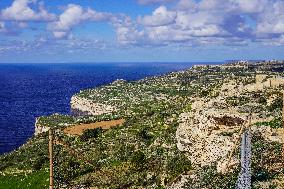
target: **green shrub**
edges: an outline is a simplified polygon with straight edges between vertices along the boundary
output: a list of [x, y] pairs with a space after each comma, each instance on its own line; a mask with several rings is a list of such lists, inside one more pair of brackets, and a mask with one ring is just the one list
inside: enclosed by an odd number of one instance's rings
[[260, 96], [257, 102], [264, 105], [267, 103], [267, 99], [265, 97], [261, 96]]
[[177, 176], [182, 173], [189, 171], [192, 168], [191, 163], [185, 155], [181, 154], [180, 156], [174, 157], [170, 159], [167, 163], [167, 169], [171, 175]]
[[198, 179], [194, 180], [195, 179], [189, 179], [189, 180], [186, 184], [186, 188], [199, 188], [218, 189], [235, 189], [235, 187], [239, 172], [239, 170], [234, 170], [234, 172], [231, 172], [225, 175], [216, 172], [216, 166], [206, 166], [196, 171], [196, 175]]
[[47, 161], [48, 163], [49, 158], [46, 156], [38, 156], [36, 160], [32, 163], [32, 168], [35, 170], [40, 170]]
[[220, 135], [225, 136], [227, 136], [232, 137], [234, 133], [235, 132], [221, 132]]
[[283, 161], [282, 158], [282, 144], [275, 142], [269, 142], [264, 139], [260, 134], [256, 134], [252, 136], [252, 182], [263, 181], [268, 181], [274, 178], [277, 173], [278, 172], [271, 170], [265, 168], [269, 167], [273, 167], [274, 163], [279, 163]]
[[192, 104], [188, 104], [188, 106], [187, 104], [183, 111], [186, 112], [190, 112], [192, 109]]
[[102, 131], [103, 131], [101, 127], [93, 129], [88, 129], [84, 131], [82, 135], [81, 134], [80, 138], [82, 141], [86, 141], [92, 138], [96, 138], [101, 135]]
[[254, 174], [252, 176], [252, 182], [261, 181], [266, 181], [274, 177], [268, 172], [268, 171], [264, 169], [259, 167], [258, 169], [254, 169]]
[[210, 93], [210, 91], [208, 90], [202, 90], [200, 93], [200, 97], [205, 97], [209, 95]]
[[227, 97], [226, 99], [226, 103], [232, 106], [241, 106], [247, 104], [249, 102], [249, 98], [244, 96], [236, 97], [238, 96], [233, 96], [231, 97]]
[[272, 112], [273, 111], [277, 110], [281, 110], [283, 106], [283, 99], [279, 97], [277, 99], [273, 101], [273, 102], [269, 107], [268, 105], [268, 110]]
[[143, 130], [138, 131], [138, 136], [142, 139], [147, 141], [152, 139], [154, 137], [150, 135], [146, 128], [141, 129]]
[[283, 127], [282, 119], [280, 118], [276, 118], [271, 121], [269, 122], [259, 122], [255, 124], [258, 126], [268, 126], [274, 129], [281, 128]]
[[145, 155], [142, 151], [138, 150], [139, 151], [135, 151], [132, 156], [131, 161], [131, 163], [133, 163], [135, 167], [143, 167], [144, 164], [146, 160], [146, 156]]

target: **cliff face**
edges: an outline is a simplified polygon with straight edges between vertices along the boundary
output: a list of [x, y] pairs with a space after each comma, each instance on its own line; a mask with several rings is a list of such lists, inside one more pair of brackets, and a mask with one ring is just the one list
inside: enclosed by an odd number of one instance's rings
[[[54, 128], [60, 136], [86, 159], [92, 160], [97, 167], [93, 173], [88, 166], [76, 159], [70, 154], [66, 154], [65, 149], [59, 149], [58, 154], [66, 164], [57, 164], [61, 177], [77, 186], [90, 186], [100, 188], [170, 188], [174, 189], [187, 188], [201, 189], [226, 188], [234, 188], [240, 167], [239, 148], [239, 143], [232, 158], [228, 163], [228, 156], [232, 152], [235, 141], [240, 141], [238, 137], [241, 127], [247, 120], [248, 115], [252, 114], [251, 118], [252, 148], [252, 165], [254, 181], [253, 187], [263, 183], [259, 175], [267, 175], [267, 183], [274, 186], [280, 186], [277, 181], [282, 181], [283, 156], [282, 151], [284, 134], [281, 113], [283, 105], [282, 94], [284, 87], [283, 73], [266, 72], [261, 75], [255, 75], [255, 70], [250, 69], [246, 66], [231, 65], [230, 67], [218, 66], [201, 66], [188, 70], [170, 73], [159, 77], [147, 78], [134, 82], [127, 82], [119, 80], [109, 85], [91, 89], [84, 90], [72, 97], [71, 102], [71, 109], [75, 116], [54, 114], [50, 116], [42, 116], [36, 120], [35, 140], [31, 142], [21, 154], [26, 162], [32, 165], [37, 161], [48, 160], [48, 158], [42, 158], [42, 153], [30, 160], [39, 149], [45, 149], [47, 154], [47, 140], [46, 135], [39, 135], [50, 127]], [[121, 118], [126, 120], [123, 125], [91, 136], [70, 136], [62, 133], [62, 129], [78, 124], [114, 120]], [[0, 162], [6, 162], [7, 166], [3, 168], [8, 172], [11, 165], [17, 165], [19, 157], [11, 164], [8, 158], [1, 160], [0, 156]], [[74, 163], [80, 165], [70, 168]], [[229, 163], [230, 168], [225, 169]], [[46, 163], [41, 166], [49, 165]]]
[[102, 103], [98, 103], [90, 100], [86, 98], [81, 97], [74, 95], [76, 96], [72, 96], [71, 101], [71, 110], [74, 115], [98, 115], [110, 113], [116, 110], [116, 109], [114, 106], [108, 105]]
[[[250, 118], [251, 122], [250, 128], [253, 136], [258, 136], [268, 142], [275, 142], [283, 144], [284, 142], [282, 134], [282, 129], [278, 128], [268, 127], [266, 123], [272, 123], [278, 113], [269, 111], [271, 105], [277, 101], [274, 96], [275, 91], [280, 91], [279, 87], [281, 83], [278, 85], [263, 86], [268, 81], [259, 81], [255, 84], [244, 85], [231, 78], [229, 83], [224, 83], [218, 91], [219, 95], [215, 97], [192, 98], [193, 103], [189, 112], [181, 113], [179, 117], [179, 126], [176, 132], [177, 146], [179, 150], [184, 151], [191, 162], [202, 167], [207, 166], [215, 162], [217, 163], [217, 171], [221, 173], [232, 171], [239, 165], [239, 157], [236, 152], [229, 163], [228, 158], [234, 147], [235, 141], [239, 141], [239, 133], [241, 126], [248, 123], [248, 115], [251, 114]], [[266, 97], [265, 103], [259, 99]], [[249, 90], [252, 86], [255, 90]], [[231, 169], [227, 170], [227, 164]]]
[[39, 123], [39, 118], [36, 118], [35, 127], [35, 134], [33, 135], [37, 136], [37, 135], [45, 132], [49, 130], [49, 127], [43, 126]]

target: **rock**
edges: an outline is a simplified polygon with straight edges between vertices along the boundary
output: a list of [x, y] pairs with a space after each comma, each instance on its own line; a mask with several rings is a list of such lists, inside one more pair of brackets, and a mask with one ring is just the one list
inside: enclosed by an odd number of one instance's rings
[[123, 79], [118, 79], [114, 81], [113, 80], [112, 85], [115, 85], [119, 86], [123, 85], [127, 83], [127, 81]]
[[230, 161], [231, 162], [227, 162], [229, 161], [228, 159], [229, 158], [224, 158], [218, 161], [217, 164], [217, 172], [220, 173], [224, 174], [228, 172], [228, 170], [230, 171], [237, 167], [240, 163], [239, 159], [238, 159], [234, 157], [233, 157]]
[[34, 133], [35, 136], [42, 133], [47, 132], [49, 129], [49, 127], [39, 125], [38, 120], [40, 118], [36, 118], [35, 127], [35, 135]]
[[[233, 148], [241, 126], [249, 122], [248, 117], [249, 113], [252, 113], [251, 118], [251, 125], [257, 122], [271, 121], [274, 117], [270, 117], [262, 108], [262, 105], [254, 102], [248, 102], [244, 105], [234, 106], [230, 105], [226, 102], [226, 98], [230, 96], [237, 96], [243, 93], [255, 91], [261, 91], [268, 87], [273, 87], [278, 85], [283, 82], [284, 78], [271, 78], [275, 84], [271, 85], [271, 81], [264, 81], [266, 76], [257, 77], [257, 83], [253, 83], [245, 85], [234, 80], [225, 81], [219, 90], [220, 92], [219, 96], [212, 98], [205, 98], [207, 97], [191, 99], [193, 101], [191, 112], [181, 113], [179, 117], [179, 125], [176, 132], [177, 148], [185, 153], [190, 161], [197, 166], [201, 166], [212, 165], [213, 163], [217, 163], [217, 171], [221, 173], [225, 173], [230, 171], [235, 168], [240, 163], [238, 158], [235, 153], [230, 162], [228, 164], [228, 157]], [[261, 135], [266, 140], [272, 142], [277, 142], [284, 143], [279, 130], [271, 128], [267, 126], [251, 126], [252, 135], [257, 134]], [[227, 163], [229, 168], [227, 170], [226, 168]]]
[[104, 114], [111, 113], [116, 110], [116, 107], [109, 105], [106, 104], [93, 102], [93, 101], [86, 98], [81, 97], [74, 95], [76, 96], [72, 96], [71, 101], [71, 106], [72, 112], [76, 115], [99, 115]]
[[212, 116], [212, 111], [205, 110], [201, 112], [196, 112], [194, 117], [190, 114], [181, 114], [181, 121], [176, 133], [177, 142], [177, 146], [179, 150], [187, 152], [187, 156], [192, 163], [202, 166], [208, 165], [221, 159], [227, 156], [232, 149], [234, 142], [235, 135], [231, 137], [227, 136], [221, 136], [220, 133], [224, 130], [217, 128], [213, 118], [218, 115]]
[[252, 128], [251, 126], [251, 131], [253, 135], [255, 135], [257, 134], [262, 136], [266, 141], [275, 142], [283, 143], [284, 142], [280, 132], [278, 131], [282, 129], [272, 129], [271, 127], [267, 126], [253, 126]]
[[180, 175], [180, 177], [176, 182], [171, 185], [172, 186], [167, 187], [167, 189], [184, 189], [185, 186], [187, 182], [190, 177], [189, 175]]

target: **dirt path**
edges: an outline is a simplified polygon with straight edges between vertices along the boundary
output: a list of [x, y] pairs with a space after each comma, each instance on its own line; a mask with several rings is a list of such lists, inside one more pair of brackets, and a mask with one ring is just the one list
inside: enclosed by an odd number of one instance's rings
[[108, 129], [112, 127], [118, 126], [123, 124], [126, 121], [123, 119], [118, 119], [120, 120], [103, 121], [94, 123], [86, 124], [82, 124], [69, 127], [65, 128], [63, 131], [64, 133], [72, 135], [82, 135], [83, 131], [89, 129], [93, 129], [101, 127], [103, 129]]

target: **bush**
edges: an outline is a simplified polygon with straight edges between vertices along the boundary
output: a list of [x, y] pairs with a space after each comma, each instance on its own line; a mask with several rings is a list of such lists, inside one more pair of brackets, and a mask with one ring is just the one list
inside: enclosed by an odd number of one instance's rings
[[139, 150], [140, 151], [135, 151], [132, 156], [131, 160], [131, 164], [132, 162], [135, 166], [136, 167], [143, 167], [143, 166], [145, 162], [146, 158], [145, 154], [141, 151]]
[[226, 103], [231, 106], [241, 106], [247, 104], [249, 102], [249, 98], [244, 96], [238, 96], [240, 97], [234, 96], [230, 97], [227, 97], [226, 99]]
[[283, 99], [279, 97], [277, 99], [273, 101], [273, 102], [269, 107], [268, 105], [268, 110], [272, 112], [273, 111], [277, 110], [281, 110], [283, 106]]
[[182, 173], [189, 171], [192, 168], [191, 163], [185, 155], [182, 154], [178, 157], [176, 157], [170, 158], [168, 162], [167, 163], [167, 168], [171, 175], [177, 176]]
[[239, 170], [234, 170], [234, 172], [231, 172], [225, 175], [216, 172], [216, 166], [211, 165], [213, 166], [206, 166], [200, 169], [196, 173], [196, 178], [194, 179], [189, 179], [186, 184], [185, 188], [199, 188], [218, 189], [235, 189], [235, 187], [239, 172]]
[[210, 93], [210, 91], [206, 90], [202, 90], [200, 94], [200, 97], [207, 97]]
[[32, 164], [32, 168], [35, 170], [40, 170], [43, 166], [49, 159], [48, 157], [44, 156], [39, 156]]
[[261, 125], [268, 126], [274, 129], [281, 128], [282, 128], [283, 125], [282, 120], [281, 118], [276, 118], [271, 121], [269, 122], [259, 122], [255, 124], [258, 126], [263, 126]]
[[82, 141], [86, 141], [92, 138], [96, 138], [101, 135], [102, 131], [103, 131], [101, 127], [93, 129], [88, 129], [84, 131], [80, 138]]
[[276, 175], [280, 173], [279, 171], [271, 169], [272, 168], [277, 164], [282, 162], [282, 144], [275, 142], [269, 142], [264, 139], [260, 134], [256, 134], [252, 136], [252, 182], [255, 183], [258, 181], [269, 181], [275, 177]]
[[190, 112], [192, 109], [192, 104], [187, 104], [185, 108], [182, 110], [185, 112]]
[[144, 128], [138, 132], [138, 136], [142, 139], [147, 141], [153, 138], [148, 132], [147, 129]]
[[273, 178], [273, 176], [268, 172], [264, 169], [257, 167], [259, 168], [254, 170], [254, 174], [252, 176], [252, 182], [261, 181], [266, 181]]
[[260, 96], [258, 100], [258, 103], [265, 105], [266, 105], [267, 101], [267, 99], [265, 97], [261, 96]]

